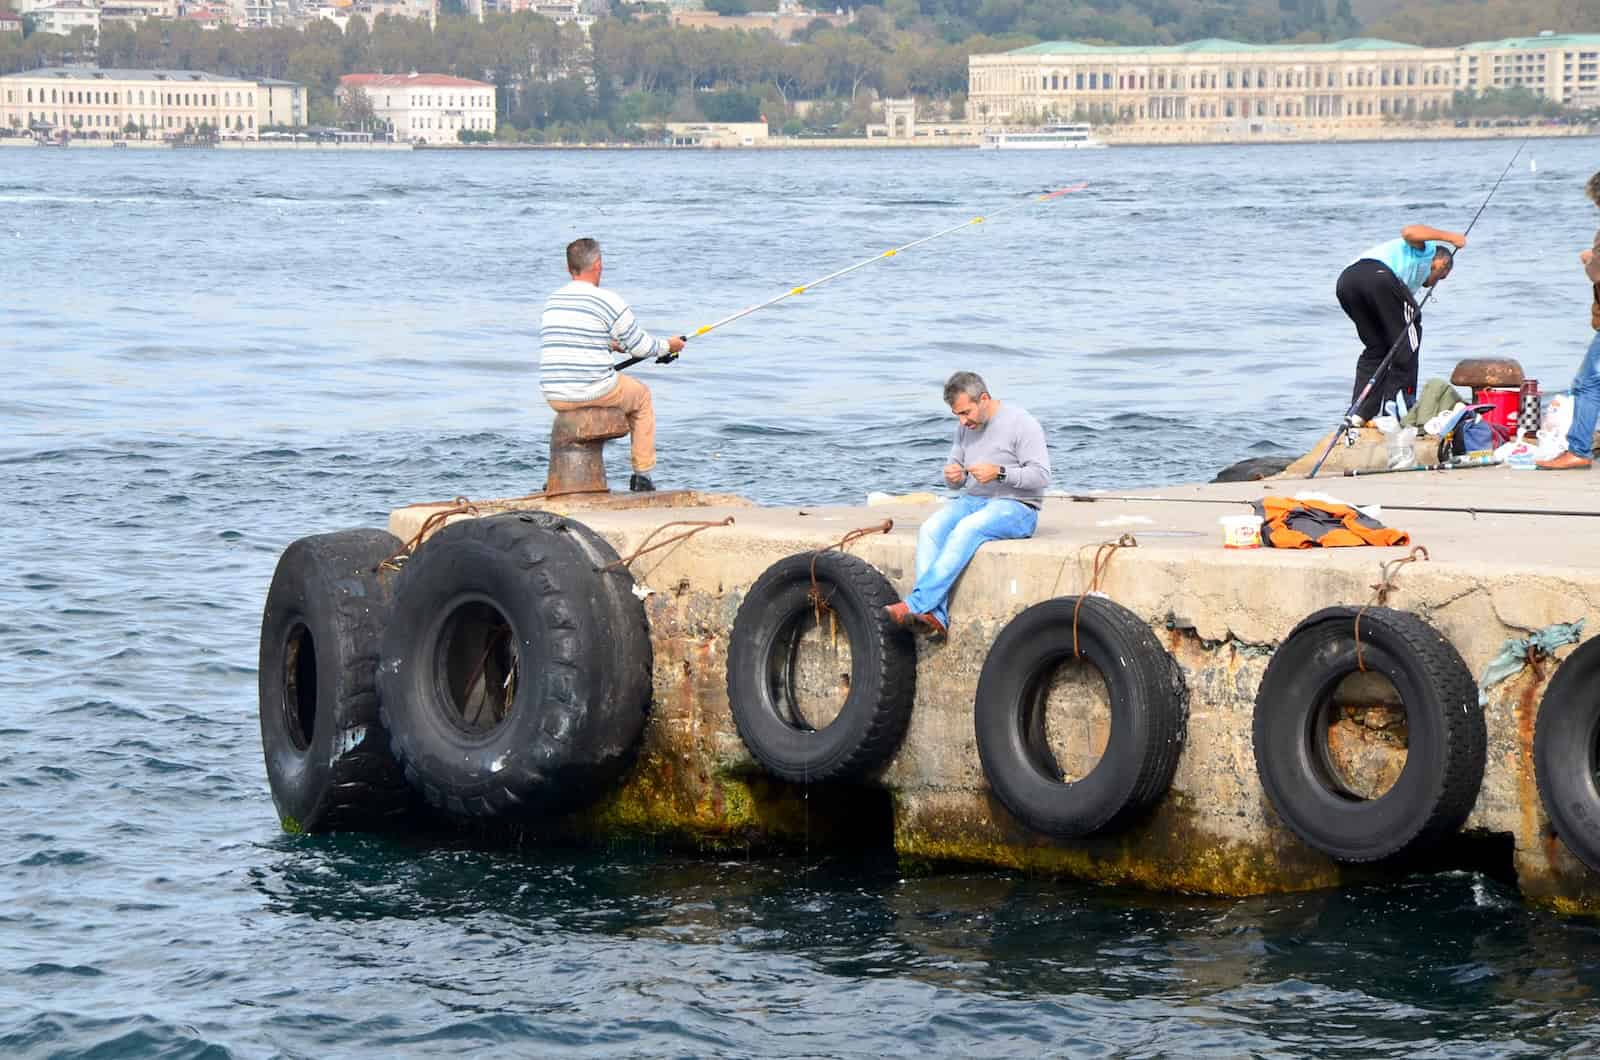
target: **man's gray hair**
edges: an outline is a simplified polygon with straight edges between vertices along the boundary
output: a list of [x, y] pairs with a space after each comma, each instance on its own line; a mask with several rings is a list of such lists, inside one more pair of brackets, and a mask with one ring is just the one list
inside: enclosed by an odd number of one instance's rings
[[952, 406], [957, 395], [964, 394], [974, 401], [980, 400], [982, 396], [989, 393], [986, 383], [978, 374], [968, 371], [958, 371], [949, 377], [944, 386], [943, 393], [945, 403]]
[[600, 244], [594, 239], [585, 237], [571, 242], [566, 249], [566, 260], [569, 273], [581, 273], [590, 268], [601, 256]]

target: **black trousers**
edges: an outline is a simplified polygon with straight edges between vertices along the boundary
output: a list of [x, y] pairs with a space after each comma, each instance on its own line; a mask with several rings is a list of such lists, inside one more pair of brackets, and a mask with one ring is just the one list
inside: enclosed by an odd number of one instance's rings
[[1415, 301], [1407, 288], [1387, 266], [1375, 260], [1363, 259], [1347, 267], [1338, 278], [1336, 292], [1340, 305], [1354, 324], [1364, 348], [1358, 361], [1351, 398], [1353, 402], [1393, 347], [1396, 353], [1388, 370], [1354, 414], [1368, 420], [1378, 415], [1386, 402], [1393, 400], [1397, 392], [1404, 392], [1408, 406], [1415, 403], [1418, 379], [1421, 326]]

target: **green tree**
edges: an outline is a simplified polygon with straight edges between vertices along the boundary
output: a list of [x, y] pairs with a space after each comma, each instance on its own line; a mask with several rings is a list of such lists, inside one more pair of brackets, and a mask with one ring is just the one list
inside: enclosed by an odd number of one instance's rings
[[321, 93], [313, 95], [308, 93], [309, 103], [309, 124], [323, 126], [334, 126], [340, 121], [340, 113], [338, 105], [331, 94]]
[[707, 119], [716, 122], [754, 122], [760, 119], [760, 100], [755, 94], [747, 91], [731, 89], [700, 94], [698, 98], [701, 109]]
[[340, 90], [338, 109], [338, 122], [346, 128], [367, 130], [374, 126], [377, 121], [376, 111], [369, 95], [363, 88], [354, 86]]
[[371, 32], [365, 18], [357, 13], [350, 16], [339, 46], [341, 73], [366, 71], [368, 64], [368, 53], [371, 41]]

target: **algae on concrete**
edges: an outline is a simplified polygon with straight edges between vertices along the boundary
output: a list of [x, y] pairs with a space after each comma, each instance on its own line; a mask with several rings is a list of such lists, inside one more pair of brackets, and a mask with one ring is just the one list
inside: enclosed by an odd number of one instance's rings
[[[578, 832], [600, 838], [621, 832], [676, 836], [689, 843], [829, 842], [862, 836], [851, 815], [873, 818], [868, 830], [909, 860], [954, 861], [1166, 890], [1236, 896], [1332, 886], [1351, 873], [1303, 845], [1278, 821], [1255, 775], [1251, 736], [1255, 694], [1271, 652], [1305, 616], [1330, 605], [1370, 603], [1381, 562], [1405, 554], [1405, 549], [1223, 550], [1217, 519], [1261, 497], [1312, 489], [1383, 509], [1383, 519], [1426, 546], [1431, 558], [1401, 570], [1387, 605], [1420, 615], [1450, 640], [1476, 674], [1508, 637], [1584, 617], [1600, 631], [1600, 555], [1593, 549], [1598, 520], [1488, 513], [1484, 509], [1565, 510], [1600, 507], [1573, 493], [1571, 480], [1496, 468], [1448, 473], [1186, 485], [1081, 500], [1049, 498], [1034, 539], [985, 544], [954, 591], [950, 640], [920, 643], [917, 700], [902, 749], [868, 786], [842, 793], [797, 788], [766, 779], [738, 740], [726, 694], [727, 637], [745, 590], [780, 557], [833, 545], [846, 532], [894, 517], [894, 532], [861, 539], [850, 548], [909, 592], [918, 524], [934, 509], [927, 504], [870, 508], [709, 508], [696, 516], [737, 520], [635, 561], [631, 568], [647, 597], [655, 658], [655, 702], [637, 767], [618, 791], [570, 823]], [[1064, 842], [1027, 833], [991, 798], [977, 755], [972, 711], [977, 677], [998, 631], [1027, 605], [1087, 589], [1095, 550], [1131, 527], [1139, 544], [1118, 552], [1100, 587], [1147, 622], [1182, 668], [1189, 696], [1186, 744], [1170, 792], [1148, 817], [1118, 836]], [[1568, 911], [1600, 912], [1600, 883], [1552, 834], [1533, 783], [1531, 744], [1539, 699], [1558, 658], [1495, 687], [1485, 711], [1490, 749], [1481, 793], [1465, 828], [1474, 835], [1510, 837], [1519, 887], [1529, 898]], [[623, 556], [680, 511], [586, 509], [569, 499], [567, 510], [605, 536]], [[1400, 743], [1368, 748], [1371, 710], [1383, 704], [1381, 693], [1344, 719], [1352, 770], [1392, 771]], [[390, 530], [406, 540], [431, 510], [421, 505], [395, 512]], [[1365, 874], [1412, 871], [1415, 859], [1403, 868], [1376, 866]]]

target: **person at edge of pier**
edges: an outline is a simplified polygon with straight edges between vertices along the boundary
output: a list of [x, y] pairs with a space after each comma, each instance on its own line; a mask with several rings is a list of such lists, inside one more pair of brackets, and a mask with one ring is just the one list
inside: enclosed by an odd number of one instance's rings
[[[1567, 451], [1552, 459], [1539, 462], [1536, 466], [1541, 470], [1565, 470], [1588, 469], [1593, 463], [1593, 442], [1597, 421], [1600, 417], [1600, 231], [1597, 231], [1592, 248], [1581, 251], [1580, 258], [1587, 278], [1592, 285], [1591, 326], [1597, 331], [1581, 363], [1573, 384], [1573, 419], [1567, 438]], [[1600, 207], [1600, 171], [1588, 180], [1585, 191], [1591, 201]]]
[[1408, 406], [1416, 401], [1421, 332], [1416, 291], [1440, 283], [1451, 272], [1454, 252], [1467, 244], [1464, 235], [1414, 223], [1401, 230], [1400, 237], [1371, 247], [1341, 273], [1335, 289], [1340, 306], [1353, 323], [1364, 348], [1357, 364], [1351, 401], [1355, 400], [1391, 349], [1400, 343], [1390, 367], [1352, 417], [1364, 422], [1376, 417], [1402, 391]]
[[646, 385], [613, 369], [613, 353], [622, 352], [631, 357], [659, 357], [680, 352], [685, 344], [681, 337], [656, 338], [640, 327], [626, 301], [613, 291], [600, 287], [604, 261], [597, 240], [582, 237], [566, 246], [566, 266], [572, 280], [549, 295], [541, 318], [540, 384], [547, 403], [558, 413], [588, 408], [618, 408], [626, 414], [630, 432], [632, 474], [628, 488], [635, 493], [655, 490], [650, 474], [655, 466], [655, 422], [651, 392]]
[[1039, 422], [1022, 407], [993, 398], [980, 375], [959, 370], [944, 383], [943, 398], [958, 421], [948, 462], [942, 470], [947, 484], [965, 491], [947, 502], [920, 527], [915, 562], [915, 586], [906, 600], [887, 606], [891, 620], [925, 634], [945, 636], [950, 623], [947, 601], [953, 585], [984, 541], [1032, 537], [1046, 489], [1052, 477], [1045, 437]]

